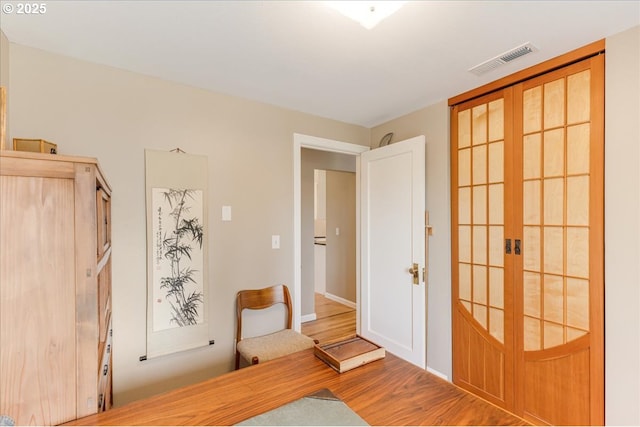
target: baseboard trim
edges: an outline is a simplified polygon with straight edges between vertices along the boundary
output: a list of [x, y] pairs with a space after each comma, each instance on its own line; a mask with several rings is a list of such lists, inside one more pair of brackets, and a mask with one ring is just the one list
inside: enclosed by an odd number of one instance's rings
[[450, 382], [448, 376], [428, 366], [427, 367], [427, 372], [431, 373], [449, 382]]
[[347, 306], [353, 309], [356, 309], [356, 304], [353, 302], [326, 292], [324, 295], [326, 298], [342, 304]]
[[315, 312], [310, 314], [301, 316], [301, 323], [304, 323], [316, 320], [317, 317]]

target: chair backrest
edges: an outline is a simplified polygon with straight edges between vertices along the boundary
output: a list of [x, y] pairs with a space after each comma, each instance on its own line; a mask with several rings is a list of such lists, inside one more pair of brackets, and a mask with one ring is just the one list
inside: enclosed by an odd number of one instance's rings
[[277, 304], [281, 303], [285, 305], [287, 310], [287, 314], [286, 329], [292, 329], [292, 306], [290, 294], [286, 285], [276, 285], [262, 289], [248, 290], [238, 291], [236, 299], [237, 327], [236, 334], [236, 343], [242, 339], [242, 311], [245, 309], [251, 309], [256, 310], [265, 309]]

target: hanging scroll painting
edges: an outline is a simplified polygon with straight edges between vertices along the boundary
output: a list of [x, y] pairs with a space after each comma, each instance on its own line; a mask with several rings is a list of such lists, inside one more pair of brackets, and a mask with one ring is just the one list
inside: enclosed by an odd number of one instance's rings
[[153, 330], [157, 331], [199, 324], [203, 322], [204, 301], [203, 264], [202, 244], [203, 240], [203, 191], [194, 189], [152, 188], [153, 238]]
[[149, 150], [145, 150], [147, 214], [147, 352], [143, 359], [178, 352], [210, 344], [210, 327], [208, 323], [207, 248], [207, 157], [190, 154]]

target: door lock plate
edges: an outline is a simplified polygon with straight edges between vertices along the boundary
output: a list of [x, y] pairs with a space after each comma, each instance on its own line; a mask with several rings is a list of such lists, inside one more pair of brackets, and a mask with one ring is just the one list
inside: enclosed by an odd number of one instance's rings
[[413, 278], [413, 284], [415, 285], [419, 285], [419, 274], [420, 270], [418, 265], [417, 263], [413, 263], [412, 267], [409, 269], [409, 273], [412, 274]]

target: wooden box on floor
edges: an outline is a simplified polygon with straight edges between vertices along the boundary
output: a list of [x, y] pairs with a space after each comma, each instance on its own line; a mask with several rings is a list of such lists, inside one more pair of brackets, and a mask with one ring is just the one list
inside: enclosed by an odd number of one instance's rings
[[327, 363], [331, 367], [340, 373], [350, 370], [365, 364], [385, 357], [385, 349], [374, 343], [359, 336], [334, 343], [322, 345], [316, 345], [314, 349], [315, 356]]

